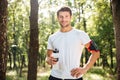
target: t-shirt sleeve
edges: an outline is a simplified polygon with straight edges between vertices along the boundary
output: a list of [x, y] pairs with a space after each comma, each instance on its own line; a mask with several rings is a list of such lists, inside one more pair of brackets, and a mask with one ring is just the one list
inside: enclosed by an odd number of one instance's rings
[[49, 37], [48, 40], [47, 49], [53, 50], [53, 47], [51, 37]]
[[90, 36], [89, 38], [88, 34], [83, 31], [81, 35], [81, 41], [83, 45], [84, 45], [91, 41]]

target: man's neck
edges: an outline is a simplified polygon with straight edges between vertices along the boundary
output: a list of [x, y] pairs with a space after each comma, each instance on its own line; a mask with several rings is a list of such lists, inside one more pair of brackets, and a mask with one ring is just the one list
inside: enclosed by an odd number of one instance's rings
[[72, 27], [70, 26], [68, 27], [63, 27], [65, 28], [62, 27], [60, 31], [63, 32], [68, 32], [72, 30]]

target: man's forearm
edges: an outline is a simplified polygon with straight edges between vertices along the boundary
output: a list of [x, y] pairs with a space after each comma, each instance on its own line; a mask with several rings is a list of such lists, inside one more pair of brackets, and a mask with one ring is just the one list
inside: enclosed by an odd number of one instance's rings
[[86, 70], [87, 71], [93, 66], [96, 61], [100, 56], [100, 52], [99, 51], [97, 52], [92, 53], [88, 61], [84, 67]]

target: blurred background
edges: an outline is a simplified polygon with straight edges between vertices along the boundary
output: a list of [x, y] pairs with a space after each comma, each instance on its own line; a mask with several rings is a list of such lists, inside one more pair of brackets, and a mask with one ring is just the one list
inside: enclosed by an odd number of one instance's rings
[[[29, 6], [35, 3], [30, 4], [30, 0], [8, 0], [8, 15], [7, 32], [8, 48], [7, 63], [6, 80], [27, 80], [28, 68], [30, 66], [34, 67], [34, 65], [28, 65], [29, 61], [29, 57], [33, 55], [29, 55], [30, 51], [29, 49], [30, 47], [29, 42], [30, 44], [31, 39], [34, 39], [35, 36], [38, 35], [38, 53], [34, 53], [37, 55], [37, 58], [31, 58], [30, 57], [31, 61], [37, 60], [37, 80], [47, 80], [49, 75], [50, 75], [50, 66], [45, 63], [45, 60], [47, 48], [47, 41], [49, 36], [58, 30], [60, 26], [59, 25], [57, 20], [56, 13], [59, 8], [63, 6], [69, 6], [72, 10], [73, 14], [72, 21], [72, 25], [73, 27], [78, 29], [83, 30], [89, 34], [91, 39], [93, 39], [97, 44], [100, 50], [101, 54], [99, 59], [95, 64], [93, 68], [88, 71], [88, 73], [83, 76], [84, 80], [116, 80], [116, 68], [117, 70], [116, 61], [116, 50], [115, 45], [114, 30], [112, 17], [112, 13], [110, 4], [110, 0], [38, 0], [38, 8], [34, 7], [33, 10], [35, 9], [38, 10], [38, 26], [37, 28], [33, 27], [31, 27], [30, 20], [32, 17], [30, 17], [32, 13], [31, 6]], [[85, 48], [82, 56], [81, 63], [80, 67], [81, 66], [83, 66], [87, 61], [90, 55], [90, 53], [86, 51], [86, 49]], [[33, 28], [33, 31], [35, 28], [36, 32], [32, 36], [33, 38], [30, 38], [30, 32]], [[34, 45], [35, 41], [34, 43], [31, 45]]]

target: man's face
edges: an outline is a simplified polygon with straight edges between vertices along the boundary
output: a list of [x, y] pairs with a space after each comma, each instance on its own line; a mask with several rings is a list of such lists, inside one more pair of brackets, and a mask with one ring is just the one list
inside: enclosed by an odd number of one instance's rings
[[57, 17], [60, 24], [62, 28], [70, 26], [71, 18], [70, 13], [66, 11], [63, 11], [59, 12], [59, 15]]

